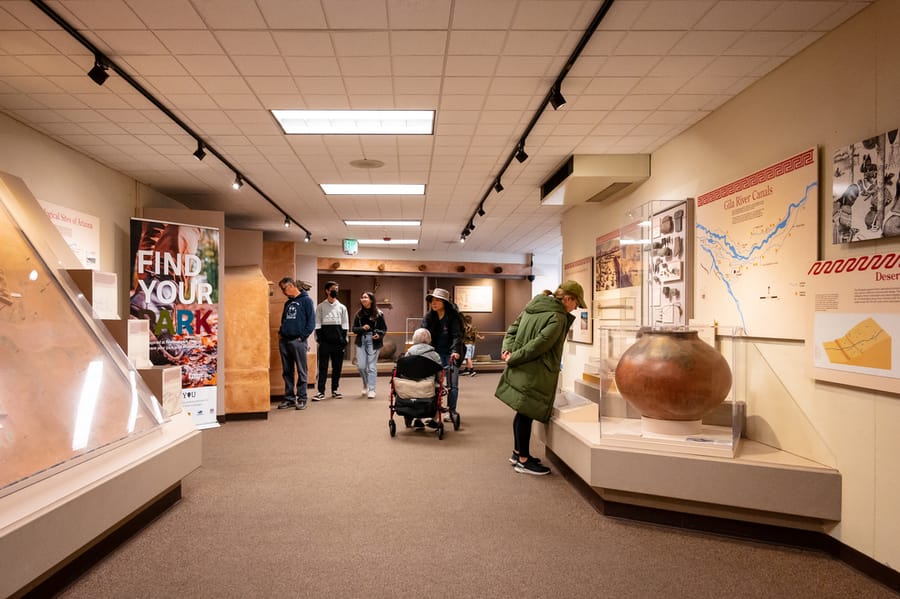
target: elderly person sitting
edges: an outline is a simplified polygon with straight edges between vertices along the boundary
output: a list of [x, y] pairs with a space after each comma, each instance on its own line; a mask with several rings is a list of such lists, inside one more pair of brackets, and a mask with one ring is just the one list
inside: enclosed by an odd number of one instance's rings
[[[396, 373], [399, 377], [416, 381], [436, 376], [443, 368], [440, 356], [430, 344], [431, 340], [431, 333], [426, 328], [420, 328], [413, 332], [412, 340], [413, 344], [406, 353], [401, 356], [397, 361]], [[405, 417], [407, 426], [413, 426], [418, 429], [422, 429], [426, 426], [417, 417], [414, 422], [409, 417]], [[428, 426], [435, 429], [438, 424], [430, 420]]]

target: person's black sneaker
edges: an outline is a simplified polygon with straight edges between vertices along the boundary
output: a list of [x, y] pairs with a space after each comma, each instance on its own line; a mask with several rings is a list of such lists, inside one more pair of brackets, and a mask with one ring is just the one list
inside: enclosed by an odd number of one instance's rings
[[[513, 452], [509, 458], [509, 462], [514, 466], [519, 460], [519, 456], [517, 453]], [[532, 456], [528, 456], [527, 461], [530, 461], [534, 463], [540, 463], [541, 461], [540, 459]]]
[[413, 427], [418, 430], [424, 430], [425, 426], [421, 420], [419, 419], [415, 419], [413, 423]]
[[431, 419], [426, 422], [426, 426], [433, 429], [438, 429], [441, 425], [436, 421], [432, 419]]
[[469, 372], [469, 376], [471, 377], [475, 377], [477, 374], [477, 372], [473, 370]]
[[320, 392], [318, 393], [312, 397], [312, 401], [320, 401], [324, 399], [325, 397], [324, 393]]
[[291, 408], [295, 406], [295, 402], [292, 400], [284, 400], [278, 405], [277, 409], [287, 409]]
[[343, 397], [343, 396], [340, 392], [335, 390], [335, 391], [332, 392], [331, 397], [334, 398], [338, 399]]
[[301, 400], [297, 402], [295, 410], [303, 410], [307, 408], [307, 403], [305, 400]]
[[524, 473], [534, 475], [545, 475], [550, 474], [550, 469], [547, 467], [539, 463], [526, 460], [525, 463], [517, 460], [517, 462], [514, 466], [514, 470], [519, 473]]

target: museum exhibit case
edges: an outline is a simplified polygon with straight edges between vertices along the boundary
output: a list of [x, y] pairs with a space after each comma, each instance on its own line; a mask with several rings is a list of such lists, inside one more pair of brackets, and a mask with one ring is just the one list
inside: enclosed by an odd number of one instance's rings
[[605, 501], [823, 531], [841, 516], [841, 475], [837, 470], [747, 438], [750, 390], [747, 375], [751, 361], [756, 372], [767, 365], [741, 323], [717, 321], [710, 312], [694, 313], [698, 282], [692, 249], [697, 245], [696, 208], [692, 197], [631, 207], [619, 217], [621, 224], [596, 236], [592, 296], [593, 344], [588, 353], [569, 347], [569, 355], [579, 355], [574, 372], [567, 372], [572, 388], [559, 391], [550, 422], [535, 431], [546, 447]]
[[200, 436], [187, 418], [179, 415], [167, 419], [158, 400], [76, 285], [66, 270], [78, 266], [68, 246], [20, 179], [0, 172], [0, 324], [0, 378], [3, 390], [0, 407], [0, 561], [8, 574], [0, 578], [0, 596], [10, 595], [47, 575], [155, 502], [170, 504], [180, 496], [180, 480], [200, 464]]

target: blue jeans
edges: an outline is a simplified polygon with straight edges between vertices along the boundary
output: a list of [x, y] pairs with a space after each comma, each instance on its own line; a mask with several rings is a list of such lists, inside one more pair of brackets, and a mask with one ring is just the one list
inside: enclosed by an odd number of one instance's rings
[[448, 390], [448, 407], [452, 412], [456, 412], [458, 396], [458, 365], [452, 362], [449, 355], [440, 355], [441, 361], [445, 369], [445, 386]]
[[[285, 385], [284, 397], [286, 401], [300, 401], [305, 402], [307, 398], [308, 380], [307, 357], [308, 345], [306, 340], [300, 339], [287, 340], [279, 337], [279, 349], [282, 365], [282, 375]], [[295, 385], [295, 369], [296, 371], [296, 388]]]
[[377, 363], [380, 349], [374, 349], [372, 333], [367, 333], [358, 337], [361, 342], [357, 350], [357, 367], [361, 377], [364, 386], [370, 391], [375, 391], [377, 378]]

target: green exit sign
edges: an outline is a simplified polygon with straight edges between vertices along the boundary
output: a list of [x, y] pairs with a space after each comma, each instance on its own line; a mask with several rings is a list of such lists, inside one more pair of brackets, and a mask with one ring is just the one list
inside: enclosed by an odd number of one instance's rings
[[354, 239], [343, 239], [343, 250], [344, 254], [353, 256], [358, 254], [358, 240]]

